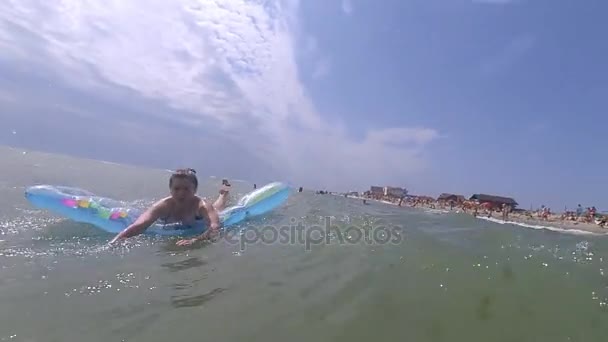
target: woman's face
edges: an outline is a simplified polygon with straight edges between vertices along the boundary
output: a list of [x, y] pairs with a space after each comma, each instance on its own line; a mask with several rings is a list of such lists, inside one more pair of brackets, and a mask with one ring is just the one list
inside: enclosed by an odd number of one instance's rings
[[179, 201], [183, 201], [188, 199], [194, 196], [196, 192], [195, 186], [190, 180], [181, 178], [177, 178], [173, 180], [173, 181], [170, 187], [170, 191], [171, 195], [175, 200]]

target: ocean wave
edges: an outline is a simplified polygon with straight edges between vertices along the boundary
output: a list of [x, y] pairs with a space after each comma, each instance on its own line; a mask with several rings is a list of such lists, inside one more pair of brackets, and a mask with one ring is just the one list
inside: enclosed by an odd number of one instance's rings
[[424, 209], [425, 214], [426, 213], [435, 214], [447, 214], [451, 212], [452, 211], [441, 209]]
[[513, 221], [506, 221], [489, 217], [479, 216], [476, 218], [499, 224], [510, 224], [522, 227], [535, 229], [540, 230], [548, 230], [562, 233], [566, 233], [576, 235], [597, 235], [599, 236], [604, 235], [608, 235], [608, 233], [599, 233], [593, 232], [577, 229], [567, 228], [563, 228], [552, 226], [537, 225], [519, 222]]

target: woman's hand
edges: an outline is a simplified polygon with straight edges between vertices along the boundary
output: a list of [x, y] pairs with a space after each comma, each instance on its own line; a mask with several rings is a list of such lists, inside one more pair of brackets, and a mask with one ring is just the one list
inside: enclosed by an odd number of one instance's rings
[[211, 225], [210, 229], [209, 229], [202, 234], [198, 239], [201, 240], [211, 240], [219, 236], [220, 231], [219, 230], [219, 226]]
[[108, 245], [112, 246], [116, 244], [120, 240], [122, 240], [120, 236], [118, 235], [114, 237], [108, 244]]
[[181, 246], [188, 246], [193, 244], [199, 241], [209, 240], [209, 241], [218, 236], [219, 234], [219, 229], [209, 229], [199, 236], [194, 238], [188, 239], [179, 240], [176, 244], [176, 245]]
[[181, 246], [189, 246], [195, 243], [200, 239], [196, 238], [193, 238], [191, 239], [184, 239], [177, 242], [176, 245]]

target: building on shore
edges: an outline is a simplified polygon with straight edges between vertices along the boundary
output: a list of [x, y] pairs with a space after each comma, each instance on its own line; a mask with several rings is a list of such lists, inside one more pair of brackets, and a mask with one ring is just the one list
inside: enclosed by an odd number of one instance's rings
[[448, 193], [441, 193], [437, 199], [437, 201], [442, 202], [449, 202], [451, 201], [458, 204], [462, 203], [466, 200], [465, 196], [461, 195], [454, 194]]
[[485, 203], [489, 203], [491, 209], [500, 209], [504, 203], [514, 209], [518, 204], [513, 198], [498, 196], [483, 194], [475, 194], [470, 197], [470, 200], [475, 201], [481, 204]]
[[364, 191], [364, 196], [376, 199], [383, 199], [390, 198], [397, 199], [404, 198], [408, 193], [407, 189], [399, 187], [386, 186], [380, 187], [382, 186], [370, 186], [370, 190], [365, 192]]
[[384, 196], [399, 198], [405, 197], [407, 194], [407, 189], [399, 187], [384, 186], [383, 191]]
[[415, 195], [409, 194], [405, 197], [410, 200], [415, 200], [431, 202], [435, 202], [437, 200], [431, 196], [425, 195]]
[[384, 192], [383, 187], [379, 186], [371, 186], [370, 189], [370, 194], [375, 195], [383, 195]]

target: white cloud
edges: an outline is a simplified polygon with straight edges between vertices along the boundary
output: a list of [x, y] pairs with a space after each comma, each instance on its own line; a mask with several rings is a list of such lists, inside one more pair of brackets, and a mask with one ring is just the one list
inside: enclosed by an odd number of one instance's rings
[[[129, 89], [153, 100], [161, 100], [179, 111], [165, 115], [182, 115], [172, 119], [191, 125], [208, 125], [211, 119], [221, 123], [221, 127], [252, 153], [265, 161], [274, 161], [293, 180], [307, 184], [319, 183], [328, 186], [341, 187], [364, 184], [372, 180], [388, 182], [406, 177], [426, 165], [420, 150], [435, 138], [436, 132], [430, 129], [406, 128], [372, 132], [362, 142], [351, 139], [343, 123], [327, 121], [317, 110], [300, 79], [296, 57], [297, 41], [306, 41], [309, 49], [318, 50], [314, 37], [302, 39], [297, 17], [298, 1], [288, 0], [272, 3], [255, 1], [165, 0], [102, 1], [68, 0], [50, 2], [39, 0], [5, 0], [0, 5], [0, 48], [3, 52], [1, 58], [47, 67], [75, 86], [97, 92], [109, 90], [109, 83]], [[321, 59], [314, 74], [321, 77], [329, 71], [330, 61]], [[342, 6], [347, 14], [352, 11], [351, 3], [345, 1]], [[397, 146], [406, 141], [409, 146]]]
[[352, 1], [350, 0], [342, 0], [342, 4], [341, 4], [343, 12], [348, 15], [352, 14], [353, 10]]
[[367, 138], [368, 141], [378, 144], [411, 144], [416, 146], [425, 145], [438, 138], [439, 138], [439, 133], [435, 130], [427, 128], [388, 128], [388, 129], [372, 131], [368, 133]]

